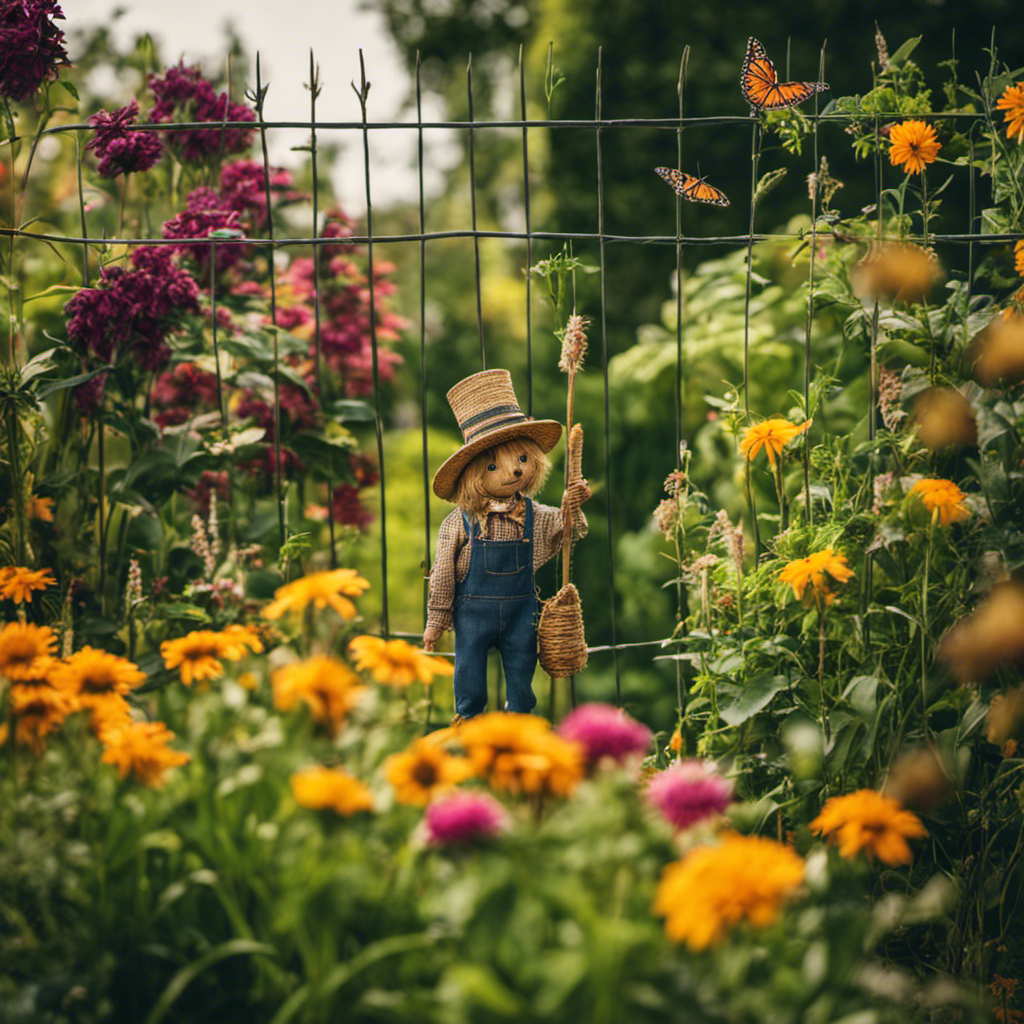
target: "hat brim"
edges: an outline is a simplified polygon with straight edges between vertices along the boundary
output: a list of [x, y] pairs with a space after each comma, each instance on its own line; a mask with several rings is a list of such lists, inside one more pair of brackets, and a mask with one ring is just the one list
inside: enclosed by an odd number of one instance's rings
[[462, 447], [443, 463], [433, 478], [433, 491], [438, 497], [449, 501], [453, 500], [456, 482], [463, 469], [477, 455], [506, 441], [524, 437], [535, 441], [545, 453], [550, 452], [558, 442], [562, 433], [562, 425], [554, 420], [527, 420], [496, 429]]

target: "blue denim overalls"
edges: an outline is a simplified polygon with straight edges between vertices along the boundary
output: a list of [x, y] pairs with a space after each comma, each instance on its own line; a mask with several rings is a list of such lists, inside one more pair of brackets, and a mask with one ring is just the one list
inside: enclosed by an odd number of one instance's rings
[[536, 617], [536, 596], [533, 566], [533, 502], [526, 498], [523, 539], [510, 541], [493, 541], [482, 538], [479, 523], [474, 521], [471, 529], [464, 512], [463, 519], [471, 545], [470, 565], [466, 578], [456, 585], [453, 618], [455, 633], [455, 711], [466, 719], [483, 712], [487, 704], [487, 652], [490, 647], [499, 648], [505, 673], [508, 711], [529, 713], [537, 702], [531, 684], [537, 660]]

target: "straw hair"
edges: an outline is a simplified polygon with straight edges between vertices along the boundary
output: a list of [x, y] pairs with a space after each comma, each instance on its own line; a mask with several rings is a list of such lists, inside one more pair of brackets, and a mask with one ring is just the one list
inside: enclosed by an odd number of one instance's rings
[[496, 369], [483, 371], [462, 380], [448, 392], [448, 401], [463, 434], [464, 445], [440, 467], [433, 480], [433, 492], [442, 499], [453, 501], [459, 475], [475, 456], [514, 438], [528, 438], [536, 442], [543, 453], [551, 452], [563, 432], [561, 425], [554, 420], [532, 420], [520, 410], [508, 370]]
[[[486, 466], [498, 457], [496, 448], [489, 448], [476, 455], [461, 472], [456, 482], [453, 500], [470, 515], [484, 515], [494, 497], [485, 487]], [[504, 444], [510, 445], [514, 451], [515, 456], [525, 453], [530, 458], [523, 468], [523, 475], [519, 493], [530, 498], [542, 488], [551, 470], [550, 461], [537, 443], [528, 438], [514, 438]]]

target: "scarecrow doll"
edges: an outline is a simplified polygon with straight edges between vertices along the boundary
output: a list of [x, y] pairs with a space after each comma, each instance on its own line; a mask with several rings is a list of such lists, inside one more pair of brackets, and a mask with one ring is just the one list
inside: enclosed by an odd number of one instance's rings
[[463, 433], [464, 445], [441, 466], [433, 480], [434, 493], [458, 506], [441, 523], [430, 581], [423, 649], [431, 652], [444, 631], [455, 628], [455, 722], [484, 712], [487, 703], [486, 664], [488, 648], [499, 649], [506, 679], [507, 711], [527, 713], [537, 704], [531, 685], [537, 661], [537, 600], [533, 572], [553, 557], [563, 545], [563, 519], [571, 514], [573, 540], [584, 537], [588, 525], [579, 508], [592, 492], [584, 479], [572, 483], [565, 492], [561, 509], [534, 502], [531, 497], [543, 486], [551, 467], [547, 456], [561, 437], [562, 427], [557, 421], [529, 419], [519, 408], [508, 371], [497, 369], [477, 373], [456, 384], [446, 396]]

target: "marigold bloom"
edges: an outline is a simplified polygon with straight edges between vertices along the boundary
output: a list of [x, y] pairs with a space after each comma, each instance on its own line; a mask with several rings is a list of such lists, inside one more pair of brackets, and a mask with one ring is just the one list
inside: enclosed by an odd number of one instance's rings
[[1006, 132], [1008, 138], [1015, 139], [1020, 144], [1024, 138], [1024, 81], [1010, 86], [1006, 89], [996, 102], [996, 109], [1004, 111], [1004, 119], [1007, 123]]
[[781, 456], [784, 446], [810, 427], [812, 420], [807, 420], [798, 425], [779, 417], [774, 417], [746, 428], [739, 445], [739, 451], [751, 461], [763, 447], [773, 470], [776, 465], [776, 456]]
[[[223, 674], [224, 668], [222, 659], [230, 658], [238, 648], [238, 644], [220, 632], [204, 629], [191, 632], [182, 637], [162, 642], [159, 650], [168, 670], [178, 669], [182, 683], [190, 687], [195, 682], [204, 683]], [[241, 656], [239, 652], [234, 660]]]
[[830, 798], [810, 826], [811, 830], [839, 842], [839, 855], [851, 859], [863, 850], [869, 857], [876, 857], [888, 865], [909, 864], [913, 858], [907, 838], [922, 838], [928, 834], [920, 819], [910, 811], [905, 810], [897, 800], [866, 788], [846, 795]]
[[830, 584], [835, 583], [843, 584], [853, 577], [854, 573], [844, 555], [835, 553], [830, 547], [805, 557], [788, 562], [779, 573], [778, 581], [790, 584], [797, 599], [802, 599], [809, 584], [816, 598], [823, 598], [829, 603], [833, 597]]
[[48, 627], [15, 621], [6, 624], [0, 632], [0, 675], [12, 681], [29, 681], [44, 678], [53, 663], [53, 655], [57, 641], [56, 637]]
[[74, 696], [65, 690], [46, 685], [34, 685], [16, 684], [11, 686], [9, 694], [9, 707], [14, 720], [14, 738], [16, 745], [26, 747], [37, 755], [43, 751], [46, 736], [61, 725], [67, 716], [78, 709], [78, 703]]
[[163, 785], [168, 770], [185, 764], [191, 759], [188, 753], [172, 749], [168, 744], [175, 736], [163, 722], [133, 722], [123, 726], [104, 729], [100, 737], [105, 749], [101, 760], [117, 768], [122, 778], [132, 775], [137, 782], [153, 788]]
[[726, 834], [718, 844], [698, 847], [664, 869], [652, 910], [665, 918], [665, 932], [675, 942], [686, 942], [692, 951], [701, 951], [720, 942], [729, 928], [745, 921], [756, 927], [765, 927], [775, 921], [786, 898], [794, 894], [803, 880], [804, 862], [792, 849], [767, 838]]
[[428, 685], [435, 675], [454, 675], [454, 665], [446, 659], [431, 656], [400, 639], [387, 640], [377, 637], [365, 635], [354, 638], [348, 647], [358, 669], [371, 672], [375, 681], [391, 686], [406, 687], [417, 681]]
[[933, 250], [912, 244], [891, 242], [872, 246], [864, 258], [851, 268], [851, 281], [857, 294], [871, 298], [881, 297], [894, 301], [913, 302], [923, 300], [942, 276], [942, 269]]
[[941, 387], [931, 387], [920, 393], [916, 398], [914, 412], [918, 439], [927, 447], [933, 450], [961, 444], [974, 444], [977, 439], [977, 426], [975, 416], [970, 404], [961, 392], [953, 388]]
[[82, 707], [91, 708], [113, 695], [122, 695], [139, 686], [146, 678], [146, 674], [131, 661], [87, 645], [53, 670], [54, 684], [77, 695]]
[[315, 573], [278, 588], [275, 592], [275, 599], [262, 610], [265, 618], [276, 619], [289, 612], [302, 612], [311, 602], [318, 611], [330, 606], [344, 619], [354, 619], [357, 613], [355, 606], [349, 598], [358, 597], [370, 587], [369, 582], [352, 569], [344, 568], [336, 570]]
[[1016, 241], [1014, 248], [1014, 264], [1016, 272], [1024, 278], [1024, 239]]
[[396, 799], [399, 803], [415, 805], [426, 805], [438, 794], [473, 776], [474, 772], [472, 766], [465, 758], [453, 757], [436, 744], [424, 739], [418, 739], [404, 751], [388, 758], [385, 764], [386, 775], [395, 792]]
[[7, 566], [0, 569], [0, 598], [20, 603], [32, 600], [32, 592], [36, 590], [42, 590], [56, 583], [50, 569], [33, 570], [23, 567]]
[[651, 730], [618, 708], [611, 705], [600, 703], [584, 704], [570, 712], [562, 721], [556, 732], [564, 738], [579, 743], [583, 747], [588, 763], [594, 765], [606, 758], [622, 763], [632, 756], [638, 757], [645, 752], [652, 738]]
[[53, 510], [54, 506], [54, 499], [50, 497], [38, 496], [33, 496], [29, 504], [28, 511], [29, 518], [35, 520], [43, 522], [54, 522]]
[[974, 612], [955, 623], [939, 643], [939, 656], [950, 663], [951, 671], [964, 684], [981, 681], [1002, 665], [1018, 665], [1024, 663], [1024, 585], [1018, 582], [1006, 581], [995, 585], [987, 598]]
[[275, 706], [280, 710], [289, 711], [301, 702], [307, 705], [314, 720], [326, 726], [332, 734], [336, 734], [347, 714], [355, 707], [366, 688], [347, 664], [334, 658], [320, 656], [283, 666], [272, 673], [271, 682]]
[[227, 625], [221, 633], [224, 645], [225, 656], [230, 660], [239, 660], [249, 653], [261, 653], [264, 649], [263, 641], [258, 628], [250, 624], [236, 624]]
[[937, 140], [934, 127], [918, 120], [910, 120], [892, 126], [890, 132], [890, 161], [893, 166], [901, 166], [906, 173], [921, 173], [927, 164], [934, 162], [941, 147]]
[[729, 781], [722, 777], [713, 765], [696, 760], [684, 760], [650, 777], [645, 793], [646, 799], [675, 828], [681, 830], [723, 813], [732, 801], [732, 787]]
[[488, 794], [473, 792], [453, 792], [430, 804], [427, 808], [424, 818], [424, 828], [428, 842], [436, 846], [453, 845], [468, 845], [475, 841], [492, 837], [508, 826], [508, 816], [501, 804]]
[[89, 706], [91, 731], [98, 737], [102, 737], [105, 731], [127, 727], [134, 721], [130, 704], [120, 694], [112, 693], [104, 697], [95, 699]]
[[992, 387], [999, 383], [1015, 384], [1024, 379], [1024, 317], [1014, 309], [1008, 308], [1002, 311], [972, 339], [966, 353], [967, 360], [971, 365], [976, 379], [985, 386]]
[[292, 775], [290, 781], [294, 798], [299, 805], [314, 810], [331, 810], [341, 815], [348, 816], [373, 809], [373, 797], [367, 787], [360, 781], [340, 769], [331, 769], [317, 766], [306, 769]]
[[944, 479], [923, 479], [914, 484], [908, 493], [908, 497], [918, 496], [928, 512], [938, 512], [938, 518], [941, 526], [947, 526], [954, 522], [966, 521], [970, 516], [970, 512], [963, 504], [966, 496], [954, 482]]
[[514, 793], [569, 795], [583, 776], [584, 760], [582, 746], [553, 734], [547, 720], [528, 714], [495, 712], [474, 717], [459, 726], [459, 738], [477, 774], [486, 777], [493, 788]]

